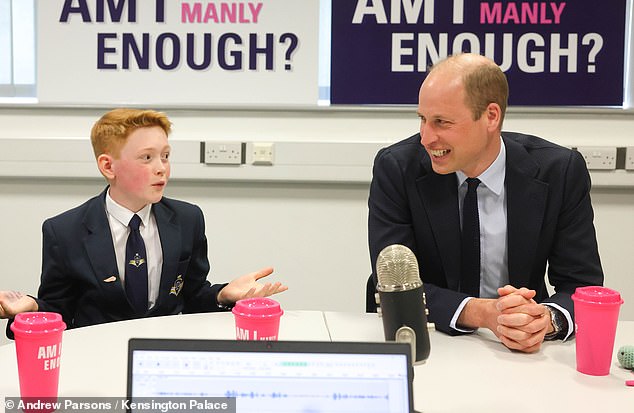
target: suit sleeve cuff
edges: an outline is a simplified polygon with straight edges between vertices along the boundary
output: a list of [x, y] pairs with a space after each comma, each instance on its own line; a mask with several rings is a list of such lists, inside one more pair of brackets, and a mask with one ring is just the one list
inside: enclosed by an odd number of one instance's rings
[[476, 330], [474, 329], [466, 329], [457, 327], [457, 322], [460, 315], [469, 300], [470, 300], [474, 297], [466, 297], [460, 304], [456, 310], [451, 320], [450, 321], [450, 328], [463, 333], [472, 333]]

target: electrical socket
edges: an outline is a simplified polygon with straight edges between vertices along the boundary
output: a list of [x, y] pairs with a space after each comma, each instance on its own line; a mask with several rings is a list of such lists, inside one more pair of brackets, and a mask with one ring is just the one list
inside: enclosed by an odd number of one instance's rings
[[634, 170], [634, 147], [627, 147], [626, 149], [625, 162], [625, 169], [628, 170]]
[[253, 156], [252, 165], [273, 165], [275, 156], [275, 148], [274, 143], [254, 142], [253, 145]]
[[204, 153], [203, 160], [205, 164], [218, 164], [239, 165], [245, 162], [243, 158], [245, 144], [241, 142], [219, 141], [206, 141], [204, 144]]
[[594, 146], [592, 147], [578, 147], [577, 149], [585, 159], [588, 170], [612, 170], [616, 169], [617, 147], [604, 147]]

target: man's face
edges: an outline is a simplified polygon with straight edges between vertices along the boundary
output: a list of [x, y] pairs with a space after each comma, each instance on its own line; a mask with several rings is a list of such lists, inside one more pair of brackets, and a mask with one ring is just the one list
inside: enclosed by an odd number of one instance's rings
[[140, 128], [131, 133], [121, 149], [119, 157], [111, 159], [111, 171], [113, 176], [110, 180], [110, 196], [118, 203], [135, 212], [141, 209], [149, 203], [156, 203], [161, 199], [170, 174], [170, 168], [169, 157], [171, 148], [168, 144], [165, 132], [159, 126]]
[[420, 88], [419, 97], [418, 113], [421, 119], [420, 131], [421, 143], [425, 148], [431, 159], [434, 172], [441, 174], [448, 174], [460, 170], [470, 177], [476, 177], [485, 170], [495, 159], [499, 152], [499, 141], [490, 121], [489, 107], [478, 120], [473, 120], [472, 111], [465, 104], [465, 92], [460, 77], [456, 71], [451, 69], [440, 69], [431, 73], [425, 80]]

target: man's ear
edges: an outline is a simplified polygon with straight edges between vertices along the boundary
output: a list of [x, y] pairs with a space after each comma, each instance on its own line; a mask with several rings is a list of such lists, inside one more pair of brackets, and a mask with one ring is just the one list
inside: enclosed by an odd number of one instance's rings
[[100, 154], [97, 159], [97, 164], [100, 172], [106, 179], [110, 181], [115, 178], [115, 173], [113, 167], [113, 157], [108, 154]]
[[500, 129], [501, 125], [502, 114], [501, 109], [499, 105], [495, 103], [490, 103], [487, 107], [485, 113], [486, 118], [487, 116], [488, 129], [492, 131], [496, 131]]

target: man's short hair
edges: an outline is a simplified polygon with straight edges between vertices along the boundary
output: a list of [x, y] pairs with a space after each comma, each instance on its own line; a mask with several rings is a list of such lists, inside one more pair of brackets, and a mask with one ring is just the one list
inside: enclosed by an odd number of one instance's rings
[[501, 109], [501, 126], [508, 104], [509, 88], [506, 76], [495, 62], [482, 56], [466, 53], [451, 56], [435, 64], [430, 71], [449, 64], [461, 73], [465, 92], [466, 105], [471, 109], [473, 115], [473, 119], [476, 120], [480, 118], [490, 103], [495, 103], [499, 105]]

